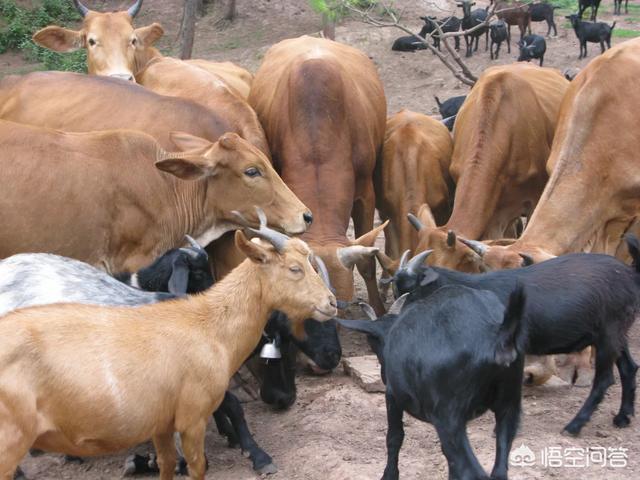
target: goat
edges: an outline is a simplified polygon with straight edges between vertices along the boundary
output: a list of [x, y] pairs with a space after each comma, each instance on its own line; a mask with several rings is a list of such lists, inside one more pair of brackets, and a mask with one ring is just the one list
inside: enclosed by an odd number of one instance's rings
[[541, 36], [533, 34], [535, 35], [526, 35], [518, 44], [520, 51], [518, 61], [529, 61], [532, 59], [539, 59], [539, 65], [543, 66], [544, 55], [546, 51], [546, 40]]
[[[471, 7], [475, 5], [475, 1], [469, 0], [456, 1], [457, 6], [463, 8], [463, 18], [461, 24], [462, 30], [465, 31], [478, 26], [485, 22], [488, 15], [487, 10], [483, 9], [478, 9], [471, 11]], [[484, 26], [464, 35], [466, 47], [466, 57], [472, 56], [472, 48], [474, 39], [475, 39], [475, 47], [473, 51], [477, 51], [480, 36], [485, 35], [485, 50], [488, 50], [488, 28]]]
[[466, 98], [466, 95], [462, 95], [449, 98], [442, 103], [436, 95], [434, 97], [438, 106], [439, 112], [443, 119], [442, 121], [451, 132], [455, 123], [455, 119], [459, 110], [463, 103]]
[[[260, 229], [246, 229], [264, 241], [251, 242], [241, 230], [236, 232], [236, 245], [248, 258], [224, 279], [203, 294], [135, 308], [64, 304], [25, 308], [7, 314], [0, 323], [0, 389], [0, 478], [10, 478], [29, 447], [83, 456], [105, 454], [135, 445], [151, 437], [157, 453], [162, 480], [173, 478], [175, 452], [172, 440], [174, 431], [179, 431], [191, 478], [204, 479], [204, 437], [208, 416], [222, 403], [229, 380], [258, 342], [270, 313], [277, 309], [289, 316], [294, 333], [301, 328], [300, 319], [311, 318], [324, 322], [336, 314], [336, 299], [311, 265], [312, 253], [304, 241], [290, 238], [266, 227], [266, 219], [262, 213]], [[56, 381], [40, 382], [43, 372]]]
[[591, 8], [591, 21], [594, 22], [596, 21], [597, 13], [601, 0], [578, 0], [579, 6], [579, 10], [578, 17], [582, 20], [583, 13], [587, 8]]
[[603, 22], [586, 22], [581, 20], [580, 15], [572, 14], [564, 18], [569, 19], [580, 44], [580, 52], [579, 59], [586, 58], [587, 54], [587, 42], [596, 43], [600, 43], [602, 54], [605, 50], [605, 41], [607, 45], [607, 48], [611, 48], [611, 34], [616, 24], [615, 20], [611, 26]]
[[[614, 0], [614, 15], [621, 15], [621, 12], [622, 0]], [[625, 0], [625, 14], [628, 14], [628, 0]]]
[[[369, 341], [381, 364], [382, 376], [386, 389], [387, 423], [387, 462], [382, 479], [394, 480], [399, 478], [398, 462], [399, 452], [404, 438], [403, 415], [405, 411], [417, 419], [434, 424], [440, 441], [442, 450], [448, 462], [450, 479], [488, 479], [473, 452], [466, 433], [466, 423], [490, 409], [496, 414], [496, 456], [491, 478], [507, 479], [509, 452], [518, 427], [521, 405], [523, 353], [516, 341], [525, 301], [524, 289], [517, 287], [512, 293], [506, 310], [495, 294], [459, 285], [449, 285], [439, 289], [429, 297], [405, 306], [399, 314], [388, 313], [376, 321], [358, 320], [338, 320], [345, 327], [367, 333]], [[367, 309], [374, 320], [373, 309]]]
[[513, 3], [505, 1], [496, 2], [495, 11], [498, 18], [504, 20], [507, 25], [507, 45], [508, 51], [510, 54], [511, 26], [514, 25], [519, 27], [521, 40], [524, 36], [528, 28], [530, 31], [530, 13], [527, 4], [521, 3], [514, 1]]
[[[424, 16], [419, 18], [425, 22], [419, 34], [421, 37], [426, 38], [427, 35], [432, 34], [433, 42], [433, 46], [440, 50], [440, 39], [437, 33], [436, 24], [439, 25], [443, 33], [452, 32], [457, 32], [460, 30], [461, 20], [455, 16], [451, 16], [438, 20], [432, 16]], [[455, 50], [460, 50], [460, 36], [454, 37]]]
[[429, 48], [423, 43], [425, 41], [414, 35], [409, 36], [404, 36], [397, 38], [394, 42], [392, 46], [392, 50], [395, 51], [414, 52], [417, 50], [423, 50]]
[[[505, 305], [509, 294], [517, 281], [526, 287], [529, 301], [520, 339], [527, 354], [544, 355], [579, 352], [588, 346], [596, 346], [596, 372], [591, 392], [579, 412], [563, 430], [576, 436], [587, 423], [613, 381], [613, 364], [616, 363], [621, 378], [622, 398], [620, 409], [613, 421], [614, 425], [621, 428], [629, 425], [634, 406], [637, 366], [630, 354], [626, 336], [640, 308], [640, 245], [636, 237], [629, 235], [625, 238], [635, 266], [631, 267], [608, 255], [579, 253], [569, 254], [526, 267], [474, 275], [441, 268], [421, 266], [430, 252], [422, 252], [408, 262], [403, 261], [393, 280], [396, 295], [410, 292], [407, 303], [426, 297], [444, 285], [462, 285], [494, 292]], [[481, 248], [481, 242], [465, 240], [471, 248]]]
[[[490, 49], [490, 57], [493, 61], [493, 58], [498, 59], [500, 46], [503, 41], [507, 40], [508, 35], [506, 23], [502, 20], [498, 20], [491, 23], [489, 27], [490, 29], [490, 36], [491, 40]], [[494, 45], [496, 46], [494, 54]]]
[[[530, 22], [537, 22], [546, 21], [548, 28], [547, 37], [549, 37], [552, 27], [554, 31], [554, 36], [557, 36], [557, 30], [554, 18], [554, 9], [560, 8], [547, 3], [529, 3]], [[531, 26], [529, 23], [529, 34], [531, 34]]]

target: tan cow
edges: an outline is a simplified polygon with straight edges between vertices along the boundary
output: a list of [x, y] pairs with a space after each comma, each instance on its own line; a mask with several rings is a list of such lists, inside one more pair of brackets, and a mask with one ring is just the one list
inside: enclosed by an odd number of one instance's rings
[[407, 213], [417, 214], [422, 204], [428, 205], [438, 223], [445, 223], [450, 214], [451, 193], [453, 186], [449, 173], [453, 143], [448, 129], [439, 121], [427, 116], [404, 109], [388, 118], [386, 129], [382, 160], [378, 166], [375, 177], [376, 203], [381, 219], [391, 221], [385, 230], [385, 253], [392, 258], [398, 258], [406, 250], [415, 251], [418, 242], [417, 233], [407, 221]]
[[559, 107], [569, 82], [556, 70], [520, 63], [490, 68], [485, 71], [471, 91], [457, 117], [454, 132], [454, 148], [450, 171], [457, 187], [452, 214], [448, 222], [438, 229], [426, 224], [420, 232], [421, 248], [434, 248], [434, 253], [429, 257], [432, 264], [473, 272], [479, 270], [477, 259], [471, 262], [464, 260], [469, 257], [469, 249], [457, 239], [457, 234], [470, 239], [494, 239], [504, 237], [521, 216], [530, 214], [537, 203], [548, 178], [546, 165], [553, 139]]
[[[282, 41], [270, 48], [255, 76], [249, 99], [260, 119], [268, 139], [274, 164], [285, 182], [313, 211], [314, 221], [304, 238], [326, 263], [339, 298], [350, 300], [353, 294], [353, 267], [356, 263], [366, 282], [370, 300], [379, 313], [383, 308], [376, 283], [373, 255], [377, 249], [372, 247], [380, 227], [372, 231], [375, 203], [372, 177], [377, 156], [381, 153], [386, 119], [386, 103], [383, 88], [374, 65], [366, 55], [356, 49], [333, 41], [305, 36]], [[353, 218], [357, 240], [351, 242], [346, 235], [350, 217]]]
[[[79, 259], [113, 272], [137, 270], [153, 261], [158, 254], [181, 243], [186, 233], [199, 238], [212, 229], [234, 228], [234, 209], [245, 215], [261, 204], [267, 214], [282, 218], [282, 212], [292, 212], [291, 222], [296, 222], [306, 209], [278, 176], [267, 158], [257, 149], [233, 133], [225, 134], [215, 143], [183, 133], [173, 133], [170, 138], [184, 153], [167, 154], [153, 138], [143, 133], [125, 130], [83, 133], [67, 133], [0, 121], [2, 192], [0, 199], [3, 226], [0, 230], [0, 258], [23, 252], [43, 251]], [[258, 170], [261, 175], [246, 175], [251, 170]]]

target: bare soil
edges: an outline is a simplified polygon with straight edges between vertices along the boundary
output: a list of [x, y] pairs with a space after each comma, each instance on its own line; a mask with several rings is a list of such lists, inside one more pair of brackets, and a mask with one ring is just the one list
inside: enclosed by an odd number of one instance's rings
[[[312, 376], [301, 369], [298, 381], [298, 401], [287, 412], [275, 412], [261, 402], [245, 403], [246, 417], [258, 443], [272, 456], [280, 470], [272, 479], [337, 480], [379, 479], [386, 463], [386, 415], [383, 395], [364, 392], [340, 369], [326, 376]], [[517, 480], [545, 478], [564, 479], [640, 479], [640, 431], [637, 420], [628, 428], [620, 430], [612, 426], [612, 419], [620, 403], [620, 388], [617, 384], [612, 387], [598, 410], [579, 438], [564, 437], [559, 432], [578, 410], [588, 393], [587, 389], [565, 385], [525, 388], [522, 423], [513, 448], [524, 444], [536, 454], [535, 465], [528, 467], [511, 466], [510, 477]], [[255, 72], [269, 46], [281, 39], [318, 32], [320, 20], [304, 0], [243, 0], [238, 3], [239, 17], [232, 24], [220, 22], [221, 9], [210, 6], [208, 14], [198, 22], [194, 57], [216, 60], [231, 60]], [[393, 39], [403, 33], [393, 29], [379, 29], [348, 20], [337, 28], [337, 39], [364, 50], [377, 65], [385, 85], [389, 114], [405, 108], [428, 114], [438, 113], [432, 96], [438, 95], [441, 99], [466, 93], [468, 89], [458, 81], [429, 52], [399, 53], [390, 50]], [[447, 479], [447, 468], [434, 428], [405, 416], [406, 436], [400, 459], [401, 478]], [[30, 479], [119, 479], [125, 457], [131, 453], [149, 451], [150, 445], [144, 445], [117, 455], [86, 460], [82, 465], [66, 464], [60, 454], [25, 458], [22, 466]], [[589, 447], [625, 448], [629, 464], [624, 468], [600, 467], [543, 467], [540, 450]], [[212, 423], [206, 439], [206, 454], [210, 463], [207, 478], [226, 480], [252, 479], [256, 476], [249, 461], [241, 456], [239, 450], [228, 449]], [[578, 44], [573, 32], [565, 28], [564, 11], [556, 12], [559, 37], [549, 38], [545, 66], [559, 68], [582, 67], [600, 51], [597, 45], [589, 44], [589, 58], [578, 62]], [[159, 20], [167, 32], [160, 46], [171, 54], [181, 18], [182, 2], [178, 0], [147, 0], [137, 21], [138, 26]], [[469, 425], [470, 438], [481, 464], [489, 471], [494, 460], [493, 418], [487, 413]], [[404, 0], [395, 2], [410, 27], [419, 30], [418, 15], [431, 14], [444, 16], [446, 12], [429, 2]], [[468, 61], [473, 71], [479, 73], [488, 66], [513, 62], [518, 57], [514, 41], [510, 55], [503, 44], [500, 60], [491, 62], [482, 42], [478, 53]], [[24, 73], [39, 66], [26, 63], [18, 53], [0, 55], [0, 77], [10, 73]], [[357, 334], [341, 332], [345, 357], [370, 353], [364, 338]], [[98, 10], [122, 8], [128, 1], [86, 0], [85, 4]], [[631, 331], [631, 352], [640, 360], [640, 327], [636, 324]], [[616, 28], [639, 29], [633, 14], [618, 18]], [[599, 19], [611, 23], [613, 6], [608, 0], [601, 6]], [[357, 278], [357, 297], [366, 298], [362, 282]], [[546, 23], [536, 23], [533, 32], [546, 34]], [[575, 454], [583, 464], [584, 455]], [[520, 35], [513, 29], [514, 40]], [[623, 40], [614, 37], [613, 44]]]

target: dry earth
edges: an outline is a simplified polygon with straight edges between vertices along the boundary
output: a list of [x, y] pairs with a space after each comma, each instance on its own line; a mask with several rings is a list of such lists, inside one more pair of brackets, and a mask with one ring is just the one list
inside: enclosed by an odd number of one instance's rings
[[[257, 441], [274, 459], [280, 470], [272, 479], [337, 480], [379, 479], [385, 464], [386, 415], [383, 395], [364, 392], [339, 370], [325, 377], [315, 377], [302, 372], [298, 380], [298, 401], [288, 412], [275, 412], [260, 402], [245, 404], [246, 416]], [[640, 479], [640, 431], [637, 421], [624, 431], [613, 428], [611, 421], [620, 401], [620, 387], [615, 384], [579, 439], [560, 436], [561, 427], [575, 414], [587, 395], [587, 389], [567, 386], [527, 388], [524, 395], [522, 424], [513, 448], [524, 444], [536, 454], [535, 465], [528, 467], [511, 467], [511, 478], [518, 480], [543, 478], [566, 479]], [[220, 12], [211, 6], [208, 15], [199, 21], [194, 56], [216, 60], [231, 60], [255, 72], [269, 46], [283, 38], [318, 32], [319, 19], [304, 0], [240, 0], [239, 17], [232, 25], [219, 22]], [[349, 20], [337, 28], [337, 39], [365, 50], [377, 65], [385, 85], [390, 114], [404, 107], [428, 114], [436, 113], [433, 95], [444, 97], [466, 93], [466, 89], [429, 53], [398, 53], [389, 51], [392, 40], [403, 33], [391, 29], [382, 30]], [[400, 460], [401, 477], [405, 479], [443, 479], [447, 477], [447, 469], [434, 428], [406, 417], [406, 437]], [[124, 459], [130, 452], [123, 452], [118, 455], [87, 460], [83, 465], [64, 464], [61, 456], [51, 455], [25, 459], [23, 466], [30, 479], [72, 479], [93, 480], [119, 478]], [[256, 478], [248, 461], [236, 450], [229, 450], [212, 425], [207, 436], [206, 453], [210, 463], [207, 479], [235, 480]], [[565, 467], [543, 467], [540, 450], [573, 448], [579, 466], [585, 462], [584, 450], [596, 447], [627, 449], [627, 466], [623, 468], [601, 467], [568, 467], [568, 457], [564, 457]], [[565, 21], [557, 14], [558, 37], [549, 39], [546, 66], [560, 68], [586, 65], [599, 49], [589, 44], [590, 57], [578, 62], [578, 45], [573, 32], [563, 27]], [[165, 27], [166, 35], [161, 46], [170, 53], [180, 20], [182, 2], [177, 0], [147, 0], [137, 21], [140, 25], [159, 20]], [[493, 418], [487, 414], [469, 425], [471, 441], [482, 464], [489, 470], [494, 459]], [[418, 16], [427, 13], [445, 15], [428, 1], [396, 1], [408, 25], [418, 30]], [[0, 75], [25, 72], [38, 67], [24, 62], [18, 53], [0, 55]], [[518, 55], [515, 49], [508, 55], [503, 45], [501, 60], [491, 62], [481, 43], [480, 52], [468, 62], [477, 74], [491, 64], [513, 62]], [[345, 356], [366, 354], [369, 349], [361, 336], [342, 332]], [[86, 4], [98, 9], [121, 8], [127, 1], [86, 0]], [[631, 335], [632, 353], [640, 360], [640, 327], [636, 324]], [[637, 29], [637, 16], [619, 17], [617, 28]], [[605, 0], [600, 11], [602, 20], [611, 22], [612, 2]], [[547, 25], [534, 23], [534, 31], [544, 34]], [[358, 280], [358, 296], [365, 297], [362, 283]], [[135, 451], [149, 450], [149, 446], [140, 446]], [[614, 37], [614, 44], [623, 40]]]

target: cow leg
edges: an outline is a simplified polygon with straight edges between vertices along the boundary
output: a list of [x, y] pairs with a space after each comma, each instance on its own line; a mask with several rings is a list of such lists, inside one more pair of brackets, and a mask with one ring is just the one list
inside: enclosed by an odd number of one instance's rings
[[622, 397], [620, 411], [614, 418], [613, 424], [620, 428], [627, 427], [630, 423], [629, 416], [634, 416], [634, 409], [636, 386], [636, 374], [638, 366], [633, 359], [629, 351], [628, 346], [625, 346], [620, 357], [615, 361], [620, 375], [622, 388]]
[[[375, 195], [371, 181], [365, 182], [357, 191], [361, 194], [356, 196], [356, 200], [353, 205], [352, 216], [354, 224], [354, 231], [357, 238], [372, 230], [375, 211]], [[386, 312], [377, 286], [376, 267], [375, 258], [371, 257], [360, 260], [356, 263], [358, 270], [363, 278], [367, 289], [369, 302], [378, 315], [382, 315]]]
[[468, 439], [464, 420], [450, 416], [443, 422], [434, 422], [439, 438], [441, 444], [441, 448], [447, 460], [449, 469], [449, 480], [463, 479], [488, 480], [489, 478], [479, 463], [473, 452]]
[[397, 480], [399, 476], [398, 462], [400, 449], [401, 449], [404, 437], [403, 420], [403, 409], [398, 406], [394, 397], [388, 391], [386, 394], [386, 403], [388, 427], [386, 439], [387, 449], [387, 463], [381, 480]]
[[237, 433], [242, 451], [247, 453], [253, 464], [253, 469], [261, 474], [271, 474], [276, 473], [277, 469], [269, 455], [260, 448], [252, 437], [245, 419], [242, 407], [238, 399], [231, 392], [226, 392], [223, 401], [217, 411], [227, 416], [230, 420], [233, 427], [234, 433]]
[[591, 391], [586, 401], [572, 421], [563, 429], [570, 434], [575, 436], [579, 434], [584, 425], [588, 422], [591, 416], [603, 398], [608, 388], [614, 383], [613, 370], [613, 365], [616, 355], [603, 345], [598, 345], [596, 348], [596, 373]]

